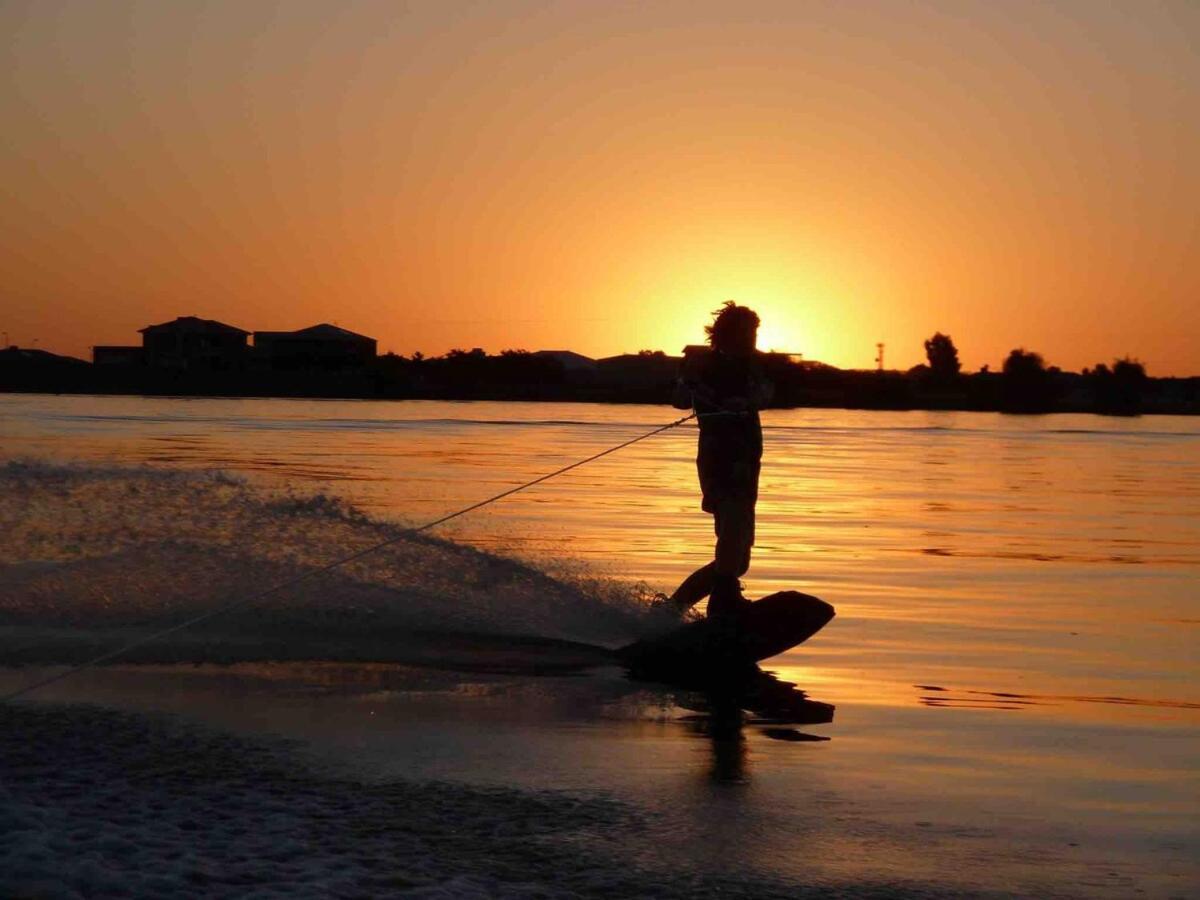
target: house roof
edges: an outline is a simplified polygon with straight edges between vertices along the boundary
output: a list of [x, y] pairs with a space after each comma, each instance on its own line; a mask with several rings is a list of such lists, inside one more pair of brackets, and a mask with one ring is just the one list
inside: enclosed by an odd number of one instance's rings
[[248, 331], [213, 320], [203, 319], [193, 316], [182, 316], [168, 322], [148, 326], [138, 330], [142, 333], [164, 330], [186, 330], [195, 332], [224, 333], [231, 333], [245, 335], [251, 334]]
[[536, 350], [534, 355], [552, 358], [558, 360], [566, 369], [595, 369], [597, 360], [572, 351], [566, 350]]
[[328, 323], [321, 323], [316, 325], [294, 331], [258, 331], [254, 332], [256, 340], [260, 337], [267, 337], [273, 339], [300, 339], [356, 342], [376, 340], [373, 338], [350, 331]]
[[0, 362], [7, 363], [25, 363], [75, 365], [89, 365], [86, 361], [71, 357], [35, 348], [23, 348], [13, 345], [6, 348], [0, 349]]
[[680, 358], [667, 355], [660, 350], [653, 353], [628, 353], [602, 358], [596, 361], [598, 365], [603, 366], [639, 362], [645, 362], [651, 364], [668, 362], [678, 363]]

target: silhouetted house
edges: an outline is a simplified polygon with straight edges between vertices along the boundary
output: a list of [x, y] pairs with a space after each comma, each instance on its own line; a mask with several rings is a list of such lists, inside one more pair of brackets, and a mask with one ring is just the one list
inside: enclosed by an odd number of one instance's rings
[[189, 316], [141, 329], [145, 362], [152, 367], [220, 370], [240, 367], [247, 357], [249, 332], [220, 322]]
[[255, 356], [261, 362], [272, 368], [285, 369], [300, 369], [309, 368], [332, 369], [361, 367], [376, 358], [377, 344], [375, 339], [326, 323], [322, 323], [298, 331], [282, 332], [261, 331], [254, 333]]
[[79, 385], [87, 382], [91, 367], [86, 361], [56, 354], [35, 348], [21, 348], [14, 345], [0, 350], [0, 391], [52, 391], [77, 389]]
[[542, 350], [534, 352], [535, 356], [553, 359], [560, 363], [565, 373], [570, 374], [588, 374], [597, 372], [597, 361], [581, 354], [566, 350]]
[[668, 356], [660, 351], [643, 351], [636, 354], [625, 354], [597, 360], [597, 378], [600, 383], [616, 387], [648, 387], [674, 384], [681, 358]]
[[93, 364], [100, 366], [114, 366], [129, 367], [142, 365], [145, 361], [144, 347], [137, 346], [97, 345], [92, 348]]
[[790, 364], [798, 366], [804, 366], [806, 362], [802, 353], [774, 350], [761, 351], [761, 355], [765, 364], [771, 365], [776, 364]]
[[87, 367], [86, 361], [71, 357], [35, 348], [22, 348], [15, 345], [11, 345], [6, 348], [0, 349], [0, 365], [39, 367]]

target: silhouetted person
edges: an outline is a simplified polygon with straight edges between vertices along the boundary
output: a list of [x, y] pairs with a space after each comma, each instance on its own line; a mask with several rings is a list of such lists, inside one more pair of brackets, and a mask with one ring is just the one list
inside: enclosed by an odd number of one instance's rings
[[755, 510], [763, 443], [758, 410], [769, 401], [773, 389], [763, 374], [755, 346], [760, 319], [754, 311], [729, 301], [714, 313], [714, 322], [706, 327], [710, 347], [686, 347], [673, 405], [680, 409], [694, 408], [699, 418], [699, 441], [697, 463], [703, 510], [713, 515], [716, 535], [715, 559], [689, 576], [665, 602], [682, 613], [709, 595], [708, 617], [735, 620], [745, 601], [738, 578], [748, 570], [754, 538]]

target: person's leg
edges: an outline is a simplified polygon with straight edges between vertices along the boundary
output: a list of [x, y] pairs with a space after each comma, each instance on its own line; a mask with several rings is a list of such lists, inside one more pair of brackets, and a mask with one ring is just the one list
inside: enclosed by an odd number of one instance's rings
[[713, 565], [713, 585], [708, 608], [710, 617], [718, 617], [736, 614], [746, 601], [742, 595], [738, 578], [748, 570], [754, 537], [754, 503], [751, 497], [731, 497], [720, 500], [717, 515], [717, 537], [715, 559]]
[[715, 572], [715, 562], [710, 562], [689, 575], [679, 586], [671, 596], [668, 601], [681, 612], [689, 609], [712, 592]]
[[749, 569], [751, 548], [754, 542], [754, 519], [759, 469], [758, 460], [736, 461], [714, 454], [704, 454], [702, 449], [697, 464], [702, 493], [702, 508], [714, 516], [716, 547], [713, 561], [690, 575], [677, 589], [670, 601], [685, 610], [709, 595], [708, 615], [736, 612], [746, 601], [742, 595], [738, 578]]
[[718, 527], [714, 565], [716, 574], [737, 577], [744, 574], [748, 569], [754, 537], [754, 506], [752, 501], [744, 498], [731, 498], [722, 501], [720, 511], [717, 517]]
[[[679, 586], [667, 601], [680, 612], [686, 611], [712, 593], [717, 573], [717, 565], [715, 559], [689, 575]], [[705, 499], [704, 508], [712, 513], [714, 520], [714, 530], [719, 542], [722, 526], [722, 504], [708, 495]]]
[[[665, 602], [682, 614], [712, 593], [716, 569], [715, 560], [699, 568], [685, 578], [670, 597]], [[715, 465], [711, 460], [702, 456], [697, 458], [697, 466], [702, 498], [701, 508], [714, 516], [714, 530], [719, 536], [720, 530], [720, 511], [714, 497], [720, 484], [720, 467]]]

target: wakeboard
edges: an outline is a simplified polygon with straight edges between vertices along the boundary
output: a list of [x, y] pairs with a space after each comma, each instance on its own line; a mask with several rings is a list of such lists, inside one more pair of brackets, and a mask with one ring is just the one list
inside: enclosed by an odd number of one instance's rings
[[818, 598], [795, 591], [782, 591], [750, 603], [734, 623], [706, 619], [684, 625], [665, 634], [644, 639], [616, 650], [617, 658], [635, 673], [666, 672], [693, 672], [712, 667], [722, 668], [751, 667], [758, 662], [780, 654], [805, 641], [826, 625], [835, 615], [834, 607]]

